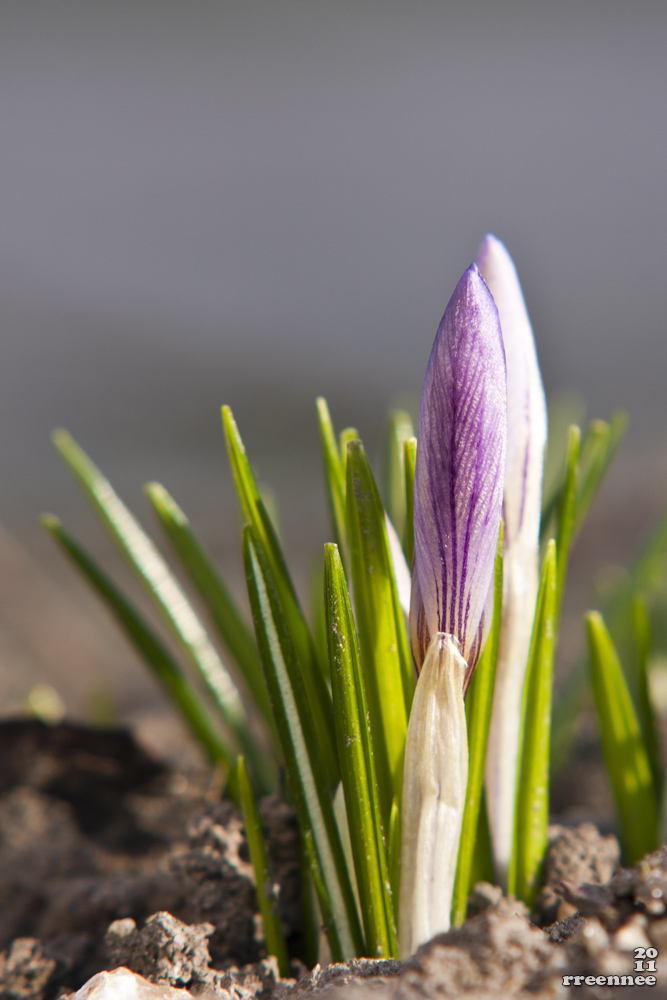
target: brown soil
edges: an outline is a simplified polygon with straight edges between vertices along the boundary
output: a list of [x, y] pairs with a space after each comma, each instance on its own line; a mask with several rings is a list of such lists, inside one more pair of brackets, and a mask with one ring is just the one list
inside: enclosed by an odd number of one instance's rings
[[[618, 868], [618, 843], [613, 835], [602, 836], [591, 823], [551, 827], [545, 887], [532, 920], [522, 904], [502, 896], [498, 888], [479, 883], [464, 926], [432, 939], [407, 962], [364, 960], [307, 971], [301, 960], [298, 832], [293, 811], [275, 796], [261, 802], [274, 881], [279, 885], [278, 905], [292, 960], [293, 980], [280, 980], [274, 960], [266, 957], [242, 822], [230, 803], [219, 800], [219, 782], [205, 770], [179, 773], [152, 759], [125, 730], [99, 731], [69, 724], [48, 727], [39, 722], [17, 720], [0, 724], [0, 1000], [54, 1000], [70, 996], [99, 971], [125, 967], [149, 980], [215, 1000], [301, 1000], [327, 993], [349, 997], [406, 1000], [434, 997], [528, 997], [643, 995], [643, 987], [586, 986], [585, 978], [631, 975], [634, 948], [657, 948], [656, 997], [667, 997], [667, 847], [629, 871]], [[566, 975], [584, 977], [580, 986], [563, 986]]]

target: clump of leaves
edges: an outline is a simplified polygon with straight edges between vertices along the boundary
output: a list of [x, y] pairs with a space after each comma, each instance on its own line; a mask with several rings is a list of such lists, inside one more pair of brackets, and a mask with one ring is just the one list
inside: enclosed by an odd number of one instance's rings
[[[575, 672], [552, 716], [552, 675], [569, 554], [625, 430], [624, 416], [569, 429], [560, 478], [540, 506], [546, 418], [532, 335], [514, 266], [501, 243], [488, 236], [445, 312], [427, 371], [417, 440], [408, 414], [394, 411], [389, 418], [383, 498], [356, 429], [336, 433], [324, 398], [316, 401], [333, 541], [324, 550], [323, 645], [305, 614], [230, 408], [222, 408], [224, 435], [243, 518], [242, 545], [253, 633], [184, 514], [162, 485], [147, 484], [147, 498], [208, 625], [163, 556], [101, 472], [65, 431], [54, 433], [54, 443], [171, 631], [183, 655], [178, 661], [130, 600], [54, 516], [42, 521], [113, 613], [126, 635], [168, 693], [211, 762], [227, 770], [227, 792], [243, 810], [268, 950], [286, 974], [289, 961], [271, 885], [256, 798], [274, 789], [282, 766], [301, 829], [305, 863], [333, 959], [407, 954], [431, 934], [464, 920], [470, 888], [479, 877], [495, 877], [530, 905], [539, 889], [547, 838], [550, 768], [563, 758], [590, 679], [626, 857], [631, 862], [657, 845], [663, 770], [649, 680], [652, 650], [649, 612], [667, 561], [667, 531], [664, 526], [603, 607], [610, 631], [597, 611], [586, 616], [590, 669]], [[515, 421], [507, 406], [508, 388], [529, 402]], [[444, 774], [444, 800], [435, 804], [429, 790], [435, 773]], [[434, 866], [449, 873], [436, 894], [427, 875]], [[624, 673], [612, 637], [632, 664]]]

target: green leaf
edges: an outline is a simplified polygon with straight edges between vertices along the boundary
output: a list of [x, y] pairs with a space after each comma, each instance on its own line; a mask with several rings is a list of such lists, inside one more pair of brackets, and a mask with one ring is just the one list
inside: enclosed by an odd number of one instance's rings
[[362, 940], [352, 889], [329, 795], [327, 775], [316, 734], [316, 723], [307, 696], [295, 650], [271, 567], [258, 532], [253, 525], [246, 525], [243, 535], [244, 561], [248, 588], [260, 653], [294, 800], [310, 861], [313, 879], [334, 962], [361, 954]]
[[603, 752], [617, 807], [626, 863], [632, 865], [658, 846], [658, 819], [657, 796], [652, 777], [648, 754], [641, 733], [637, 717], [617, 654], [602, 617], [598, 612], [590, 612], [585, 616], [590, 657], [591, 677]]
[[[567, 444], [567, 439], [570, 425], [575, 424], [582, 427], [586, 416], [586, 405], [582, 395], [569, 390], [549, 394], [548, 403], [548, 436], [544, 464], [543, 499], [545, 507], [555, 494], [556, 500], [562, 487], [563, 457]], [[556, 512], [554, 506], [552, 513]]]
[[549, 761], [553, 660], [555, 649], [555, 626], [557, 611], [557, 569], [556, 544], [552, 539], [548, 544], [543, 565], [524, 688], [522, 718], [522, 736], [519, 753], [519, 777], [517, 795], [514, 845], [508, 880], [508, 892], [517, 896], [529, 905], [533, 903], [539, 884], [547, 843], [547, 835], [549, 800]]
[[497, 884], [493, 857], [490, 827], [485, 797], [483, 797], [480, 805], [474, 852], [472, 862], [470, 878], [470, 884], [473, 889], [478, 881], [484, 881]]
[[307, 968], [312, 969], [318, 963], [320, 947], [320, 934], [321, 922], [319, 910], [306, 842], [302, 831], [300, 840], [301, 884], [301, 907], [302, 953], [301, 957]]
[[400, 803], [393, 798], [391, 807], [387, 840], [387, 861], [392, 892], [394, 914], [399, 914], [401, 867], [401, 810]]
[[211, 762], [232, 766], [233, 754], [218, 734], [207, 709], [173, 657], [140, 614], [87, 553], [62, 526], [58, 518], [52, 515], [43, 515], [41, 519], [43, 525], [76, 566], [113, 614], [131, 643], [163, 686]]
[[331, 696], [318, 661], [316, 649], [298, 600], [277, 539], [260, 497], [252, 470], [230, 408], [223, 407], [223, 424], [230, 461], [237, 491], [245, 517], [255, 530], [266, 555], [292, 642], [295, 648], [313, 718], [330, 787], [333, 792], [339, 781], [339, 771], [335, 745], [333, 714]]
[[573, 537], [576, 511], [579, 475], [579, 462], [580, 430], [576, 425], [572, 425], [569, 429], [565, 468], [564, 488], [562, 492], [558, 509], [558, 525], [556, 538], [558, 555], [556, 585], [556, 613], [555, 626], [557, 631], [561, 605], [569, 558], [569, 550]]
[[642, 596], [637, 595], [633, 603], [633, 616], [634, 630], [637, 649], [638, 675], [638, 699], [639, 719], [652, 773], [655, 790], [661, 789], [663, 781], [662, 758], [658, 727], [651, 701], [649, 677], [649, 661], [651, 650], [650, 620], [646, 602]]
[[359, 897], [347, 814], [344, 789], [341, 781], [337, 788], [333, 798], [333, 811], [344, 855], [358, 915], [360, 912]]
[[382, 503], [361, 440], [348, 444], [346, 503], [355, 603], [366, 691], [368, 700], [383, 818], [388, 823], [392, 799], [401, 800], [404, 752], [408, 718], [414, 687], [412, 667], [402, 611], [399, 604]]
[[611, 591], [605, 595], [602, 605], [602, 611], [622, 662], [632, 695], [639, 700], [639, 686], [634, 614], [634, 603], [637, 593], [642, 595], [647, 599], [663, 592], [667, 577], [667, 518], [664, 518], [658, 525], [628, 572], [621, 577]]
[[237, 759], [236, 773], [240, 800], [248, 844], [249, 852], [255, 875], [257, 899], [263, 923], [267, 952], [276, 957], [280, 976], [287, 979], [290, 975], [288, 954], [277, 908], [277, 888], [272, 881], [259, 814], [248, 779], [244, 758], [240, 755]]
[[406, 491], [404, 457], [404, 443], [414, 435], [411, 416], [405, 410], [392, 410], [389, 415], [385, 444], [385, 472], [384, 495], [386, 499], [385, 508], [394, 526], [398, 536], [402, 539], [405, 531], [406, 515]]
[[347, 479], [347, 456], [348, 452], [347, 447], [350, 442], [358, 439], [359, 435], [357, 429], [352, 427], [346, 427], [340, 433], [339, 438], [341, 461], [341, 466], [345, 488]]
[[[574, 539], [578, 534], [610, 466], [627, 429], [627, 415], [622, 411], [617, 411], [612, 414], [611, 421], [593, 420], [589, 426], [580, 448], [580, 471], [575, 506], [575, 518], [572, 535]], [[553, 517], [562, 501], [566, 475], [563, 475], [543, 505], [540, 534], [541, 541], [545, 541]]]
[[345, 517], [345, 476], [343, 464], [326, 400], [319, 396], [316, 402], [321, 442], [324, 460], [325, 476], [333, 536], [334, 540], [339, 548], [344, 567], [349, 567], [349, 555]]
[[329, 657], [338, 750], [351, 845], [365, 936], [366, 956], [395, 957], [397, 953], [394, 919], [384, 842], [372, 743], [356, 632], [341, 560], [336, 546], [328, 544], [325, 548], [325, 595]]
[[188, 518], [163, 486], [157, 483], [149, 483], [145, 488], [146, 494], [172, 547], [204, 603], [219, 636], [240, 669], [255, 702], [269, 726], [273, 728], [273, 718], [265, 681], [254, 636], [244, 620], [239, 609], [209, 557], [202, 547], [192, 529]]
[[596, 496], [627, 429], [627, 413], [617, 410], [612, 416], [610, 423], [599, 420], [592, 421], [583, 442], [581, 450], [581, 473], [577, 498], [575, 523], [573, 533], [576, 537]]
[[504, 530], [501, 522], [495, 565], [494, 582], [494, 602], [492, 628], [469, 689], [466, 700], [466, 715], [469, 750], [468, 777], [465, 809], [462, 824], [452, 911], [452, 924], [459, 927], [466, 918], [467, 902], [472, 886], [472, 870], [478, 830], [480, 809], [483, 799], [484, 771], [493, 699], [502, 613]]
[[414, 547], [414, 486], [417, 445], [417, 439], [413, 436], [404, 443], [404, 457], [406, 500], [406, 517], [404, 539], [404, 550], [408, 567], [412, 566]]
[[252, 773], [267, 792], [272, 788], [271, 774], [250, 733], [247, 714], [239, 692], [231, 676], [221, 661], [204, 628], [181, 587], [156, 547], [115, 492], [109, 482], [67, 432], [60, 430], [53, 433], [53, 442], [82, 488], [84, 493], [150, 596], [209, 690], [226, 723], [251, 763]]
[[[649, 594], [662, 585], [667, 573], [667, 518], [663, 518], [629, 570], [602, 602], [603, 615], [608, 623], [616, 647], [624, 657], [627, 668], [625, 672], [631, 691], [636, 692], [639, 700], [639, 681], [636, 668], [630, 669], [635, 662], [635, 652], [633, 634], [633, 602], [637, 593]], [[552, 724], [552, 774], [557, 772], [568, 758], [579, 718], [585, 704], [588, 687], [588, 673], [583, 661], [571, 671], [555, 706]]]
[[309, 566], [308, 593], [309, 602], [308, 609], [310, 626], [317, 654], [317, 659], [329, 688], [330, 683], [326, 631], [325, 610], [323, 601], [324, 583], [324, 571], [323, 564], [320, 560], [314, 559]]

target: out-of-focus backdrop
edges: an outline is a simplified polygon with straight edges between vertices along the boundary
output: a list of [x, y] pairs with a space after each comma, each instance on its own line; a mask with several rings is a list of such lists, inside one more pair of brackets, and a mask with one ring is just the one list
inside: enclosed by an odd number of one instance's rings
[[[503, 238], [517, 262], [534, 326], [546, 388], [552, 399], [566, 389], [585, 399], [589, 416], [604, 416], [620, 405], [631, 413], [631, 433], [575, 556], [575, 582], [630, 554], [667, 504], [666, 315], [667, 6], [660, 0], [562, 0], [558, 3], [488, 2], [253, 0], [122, 0], [44, 4], [10, 0], [0, 6], [0, 303], [0, 519], [8, 533], [0, 537], [0, 712], [14, 711], [38, 683], [56, 689], [70, 714], [86, 718], [108, 702], [124, 720], [159, 705], [154, 686], [36, 523], [41, 510], [54, 510], [118, 574], [122, 569], [48, 442], [51, 428], [65, 425], [93, 456], [134, 509], [144, 515], [143, 482], [161, 479], [184, 506], [238, 593], [242, 593], [237, 517], [220, 428], [219, 404], [231, 403], [254, 464], [278, 497], [285, 540], [300, 582], [327, 534], [313, 400], [327, 394], [336, 424], [356, 424], [374, 457], [380, 452], [384, 414], [391, 403], [415, 404], [436, 326], [455, 284], [487, 230]], [[571, 634], [581, 631], [575, 592]]]

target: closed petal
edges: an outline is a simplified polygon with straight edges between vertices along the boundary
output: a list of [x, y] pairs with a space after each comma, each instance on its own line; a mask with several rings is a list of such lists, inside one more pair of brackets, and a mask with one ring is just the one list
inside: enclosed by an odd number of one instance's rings
[[547, 413], [545, 396], [532, 329], [515, 265], [504, 244], [493, 235], [487, 234], [478, 251], [476, 262], [497, 306], [505, 349], [507, 376], [507, 465], [504, 495], [505, 543], [507, 549], [521, 535], [536, 543], [539, 531], [544, 453], [547, 433]]
[[417, 570], [416, 561], [413, 561], [412, 580], [409, 619], [411, 649], [417, 672], [420, 672], [430, 641], [430, 634], [426, 620]]
[[429, 359], [420, 407], [414, 498], [415, 562], [428, 634], [445, 633], [455, 636], [472, 671], [477, 662], [491, 623], [484, 611], [493, 573], [504, 486], [507, 427], [507, 394], [504, 351], [497, 309], [475, 263], [463, 275], [447, 307]]

